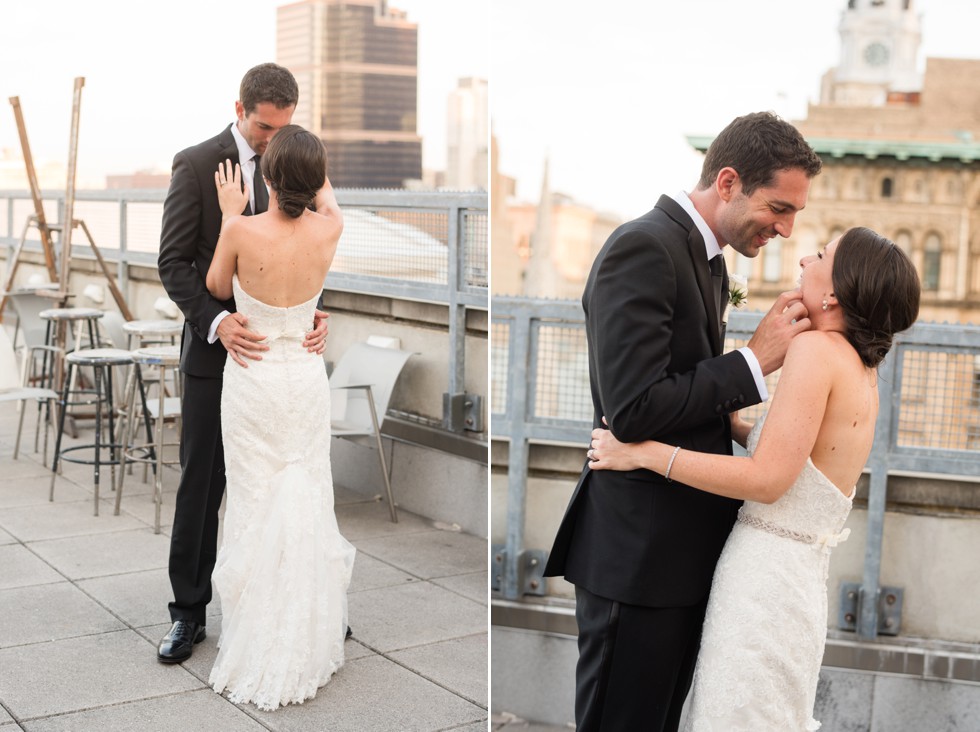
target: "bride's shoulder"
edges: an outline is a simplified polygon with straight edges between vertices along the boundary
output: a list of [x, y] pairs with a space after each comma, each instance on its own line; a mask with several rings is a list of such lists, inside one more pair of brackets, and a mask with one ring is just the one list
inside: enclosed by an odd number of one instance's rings
[[819, 363], [822, 367], [827, 367], [837, 363], [840, 357], [848, 351], [853, 351], [842, 334], [829, 331], [810, 330], [796, 335], [791, 342], [787, 351], [785, 363], [790, 366], [798, 364], [802, 367], [811, 369]]
[[783, 368], [798, 369], [813, 371], [817, 366], [824, 373], [830, 373], [839, 365], [846, 363], [854, 354], [854, 350], [842, 333], [822, 330], [808, 330], [794, 337], [787, 350]]

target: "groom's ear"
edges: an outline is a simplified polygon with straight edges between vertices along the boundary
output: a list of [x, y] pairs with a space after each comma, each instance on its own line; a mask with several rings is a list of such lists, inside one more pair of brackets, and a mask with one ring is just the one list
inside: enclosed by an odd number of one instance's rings
[[716, 177], [715, 186], [717, 194], [725, 203], [730, 202], [734, 195], [740, 188], [740, 178], [736, 170], [731, 167], [726, 167], [721, 169]]

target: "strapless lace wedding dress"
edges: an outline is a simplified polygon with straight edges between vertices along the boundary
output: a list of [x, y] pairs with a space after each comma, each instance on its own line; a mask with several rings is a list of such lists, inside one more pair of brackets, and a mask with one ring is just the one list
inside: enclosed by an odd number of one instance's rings
[[[853, 503], [809, 461], [787, 492], [772, 505], [746, 501], [718, 562], [713, 579], [693, 685], [693, 692], [686, 728], [687, 732], [796, 732], [816, 730], [821, 726], [812, 716], [827, 630], [827, 582], [830, 550], [850, 532], [842, 528]], [[751, 454], [757, 444], [764, 417], [751, 429], [746, 447]]]
[[311, 698], [343, 664], [347, 613], [347, 593], [356, 549], [340, 535], [335, 517], [330, 458], [330, 392], [322, 358], [302, 348], [303, 335], [312, 325], [318, 298], [290, 308], [271, 307], [247, 295], [234, 275], [233, 288], [238, 311], [248, 317], [249, 328], [266, 336], [270, 349], [245, 369], [228, 359], [224, 373], [221, 412], [227, 483], [222, 543], [212, 577], [223, 612], [218, 654], [208, 682], [236, 703], [251, 702], [264, 711]]

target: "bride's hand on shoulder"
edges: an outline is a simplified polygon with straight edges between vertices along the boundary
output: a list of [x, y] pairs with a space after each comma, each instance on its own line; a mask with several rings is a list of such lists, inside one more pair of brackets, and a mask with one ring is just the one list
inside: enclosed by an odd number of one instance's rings
[[224, 218], [241, 214], [243, 213], [249, 201], [248, 191], [243, 188], [242, 183], [240, 165], [236, 163], [232, 165], [231, 160], [227, 159], [224, 163], [219, 163], [218, 169], [215, 173], [215, 182], [219, 204]]
[[590, 461], [588, 466], [593, 470], [607, 470], [628, 471], [644, 467], [641, 462], [642, 452], [641, 443], [624, 443], [618, 440], [609, 429], [597, 428], [592, 431], [592, 438], [587, 455]]

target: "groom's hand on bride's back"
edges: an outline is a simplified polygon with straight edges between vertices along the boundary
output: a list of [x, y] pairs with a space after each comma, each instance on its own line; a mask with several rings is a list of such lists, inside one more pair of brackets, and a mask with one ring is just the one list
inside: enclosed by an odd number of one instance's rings
[[263, 343], [265, 337], [247, 328], [247, 318], [240, 313], [232, 313], [222, 319], [217, 328], [216, 334], [232, 359], [241, 366], [247, 368], [247, 362], [243, 359], [262, 360], [261, 351], [266, 351], [269, 347]]
[[325, 349], [325, 341], [328, 331], [327, 320], [330, 314], [316, 309], [314, 316], [314, 328], [306, 334], [303, 345], [310, 353], [322, 354]]
[[810, 329], [811, 324], [799, 290], [783, 292], [777, 299], [770, 310], [763, 318], [748, 344], [758, 360], [765, 376], [781, 368], [790, 343], [795, 336]]

